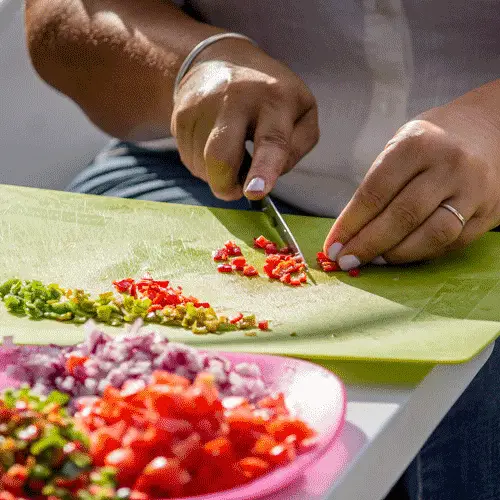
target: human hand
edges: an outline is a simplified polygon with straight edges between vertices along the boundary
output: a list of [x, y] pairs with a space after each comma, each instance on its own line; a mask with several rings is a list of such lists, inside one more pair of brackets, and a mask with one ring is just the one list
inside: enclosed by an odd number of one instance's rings
[[[299, 160], [313, 148], [319, 138], [316, 102], [310, 91], [301, 79], [285, 66], [246, 42], [244, 47], [238, 46], [228, 50], [224, 42], [218, 42], [214, 47], [225, 48], [212, 59], [200, 62], [191, 68], [181, 83], [175, 97], [171, 125], [182, 161], [193, 175], [207, 181], [214, 195], [226, 201], [241, 199], [243, 193], [250, 199], [260, 199], [270, 192], [279, 176], [291, 170]], [[238, 175], [245, 151], [245, 141], [253, 138], [254, 148], [252, 164], [243, 187], [238, 182]]]
[[[500, 119], [480, 106], [472, 105], [473, 99], [465, 99], [426, 112], [403, 126], [389, 142], [373, 164], [352, 199], [336, 221], [326, 239], [324, 249], [345, 271], [373, 261], [378, 264], [411, 262], [435, 258], [449, 251], [463, 247], [500, 224]], [[465, 227], [453, 212], [441, 206], [447, 204], [456, 209], [465, 219]]]

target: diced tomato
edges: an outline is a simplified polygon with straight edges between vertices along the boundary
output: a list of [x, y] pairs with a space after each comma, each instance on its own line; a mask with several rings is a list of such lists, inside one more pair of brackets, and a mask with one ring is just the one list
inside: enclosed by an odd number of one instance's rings
[[273, 243], [262, 235], [254, 239], [254, 245], [256, 248], [265, 249], [265, 248], [267, 244]]
[[134, 485], [134, 490], [153, 495], [155, 497], [169, 497], [182, 495], [183, 486], [189, 482], [191, 478], [188, 472], [182, 468], [178, 459], [159, 456], [154, 459], [146, 466]]
[[203, 450], [206, 455], [209, 459], [217, 459], [218, 464], [222, 461], [230, 461], [234, 460], [233, 448], [231, 442], [228, 438], [224, 437], [220, 437], [212, 440], [208, 442], [204, 445]]
[[269, 435], [265, 434], [260, 437], [257, 440], [251, 451], [252, 454], [264, 456], [268, 455], [271, 450], [278, 444], [274, 438]]
[[254, 479], [261, 476], [269, 471], [270, 467], [269, 463], [257, 457], [245, 457], [238, 462], [238, 466], [243, 470], [244, 475], [250, 479]]
[[285, 441], [286, 438], [293, 435], [300, 441], [313, 437], [315, 434], [307, 424], [301, 420], [285, 416], [281, 416], [267, 424], [266, 431], [278, 441]]
[[104, 465], [106, 456], [114, 450], [120, 447], [122, 437], [116, 429], [110, 426], [106, 426], [96, 430], [90, 436], [90, 453], [93, 458], [94, 463], [97, 465]]
[[254, 266], [250, 265], [248, 265], [244, 267], [243, 272], [244, 276], [251, 277], [260, 275], [259, 274], [257, 270]]
[[114, 467], [117, 471], [117, 478], [121, 486], [128, 487], [133, 484], [138, 472], [144, 468], [149, 461], [147, 453], [136, 451], [130, 448], [118, 448], [109, 453], [105, 458], [104, 462], [106, 466]]
[[262, 400], [258, 401], [257, 406], [261, 408], [271, 409], [277, 415], [288, 415], [288, 409], [287, 411], [284, 395], [283, 393], [277, 393], [279, 394], [269, 396], [262, 399]]
[[190, 380], [182, 376], [167, 371], [161, 370], [155, 370], [152, 375], [151, 380], [151, 384], [164, 384], [174, 386], [180, 386], [187, 389], [191, 384]]
[[66, 363], [66, 368], [70, 374], [73, 374], [74, 369], [79, 366], [83, 366], [85, 363], [89, 358], [85, 356], [75, 355], [77, 354], [72, 354], [67, 358]]
[[301, 282], [302, 283], [300, 279], [296, 277], [292, 277], [290, 281], [290, 285], [295, 286], [301, 286]]
[[242, 318], [243, 320], [243, 314], [241, 313], [239, 313], [229, 319], [229, 321], [231, 324], [235, 324], [239, 322]]
[[258, 322], [258, 328], [263, 331], [265, 331], [269, 330], [269, 321], [267, 320], [262, 320]]
[[229, 264], [219, 264], [217, 267], [218, 272], [223, 273], [229, 273], [233, 272], [233, 269], [231, 265]]
[[228, 259], [228, 253], [226, 249], [219, 249], [213, 252], [213, 260], [217, 262], [220, 261], [227, 261]]
[[291, 444], [281, 443], [271, 449], [267, 456], [268, 460], [272, 463], [276, 465], [281, 465], [292, 462], [295, 459], [296, 455], [295, 447]]
[[280, 281], [285, 284], [290, 284], [291, 280], [291, 275], [290, 273], [286, 273], [282, 276], [280, 277]]
[[178, 442], [172, 445], [172, 454], [179, 459], [182, 466], [186, 468], [192, 468], [196, 465], [203, 450], [200, 434], [196, 433], [193, 433], [185, 439]]

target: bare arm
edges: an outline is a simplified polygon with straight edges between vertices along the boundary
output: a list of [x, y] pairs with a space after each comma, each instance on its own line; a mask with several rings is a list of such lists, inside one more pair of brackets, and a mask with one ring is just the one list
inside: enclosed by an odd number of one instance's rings
[[[28, 47], [34, 67], [45, 81], [74, 100], [97, 126], [115, 137], [132, 140], [144, 140], [164, 137], [169, 134], [172, 105], [173, 81], [182, 61], [199, 41], [223, 30], [194, 21], [168, 0], [26, 0], [26, 27]], [[219, 43], [224, 46], [246, 42], [229, 40]], [[207, 50], [204, 57], [210, 57], [211, 50]]]

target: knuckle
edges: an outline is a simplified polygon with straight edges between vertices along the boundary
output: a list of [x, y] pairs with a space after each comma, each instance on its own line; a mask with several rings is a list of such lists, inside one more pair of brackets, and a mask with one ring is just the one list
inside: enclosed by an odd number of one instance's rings
[[392, 216], [396, 224], [398, 224], [404, 230], [408, 232], [419, 226], [420, 220], [418, 211], [416, 208], [404, 203], [395, 203], [392, 209]]
[[264, 145], [271, 145], [280, 149], [288, 153], [291, 149], [290, 145], [290, 141], [287, 135], [282, 131], [278, 128], [271, 128], [259, 134], [255, 139], [255, 144], [258, 148]]
[[454, 241], [455, 237], [455, 232], [451, 225], [446, 224], [438, 225], [433, 224], [428, 230], [427, 233], [427, 239], [429, 244], [431, 248], [440, 248], [448, 245]]
[[292, 98], [293, 94], [288, 84], [278, 80], [273, 80], [266, 83], [266, 92], [271, 103], [274, 104], [277, 102], [281, 102], [286, 101]]
[[354, 200], [366, 209], [370, 211], [375, 210], [379, 211], [383, 209], [386, 203], [384, 195], [382, 190], [376, 189], [362, 184], [354, 196]]

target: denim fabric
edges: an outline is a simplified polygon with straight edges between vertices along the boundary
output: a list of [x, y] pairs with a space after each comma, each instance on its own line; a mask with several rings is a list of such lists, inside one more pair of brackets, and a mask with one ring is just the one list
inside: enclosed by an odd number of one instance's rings
[[[395, 500], [500, 500], [500, 348], [496, 347], [490, 359], [456, 403], [426, 443], [388, 498]], [[95, 159], [68, 187], [68, 191], [146, 200], [239, 209], [249, 209], [245, 199], [228, 203], [217, 199], [204, 182], [193, 177], [182, 164], [176, 151], [151, 151], [130, 144], [114, 142]], [[300, 210], [277, 200], [278, 208], [285, 213], [302, 214]], [[397, 442], [393, 450], [397, 453]]]
[[[178, 152], [174, 150], [164, 150], [158, 151], [144, 148], [128, 143], [114, 141], [83, 171], [65, 189], [72, 192], [154, 201], [246, 210], [250, 208], [246, 199], [230, 202], [226, 202], [215, 197], [210, 190], [205, 182], [193, 176], [182, 164]], [[295, 214], [305, 214], [301, 210], [279, 200], [274, 199], [275, 203], [282, 213]]]

